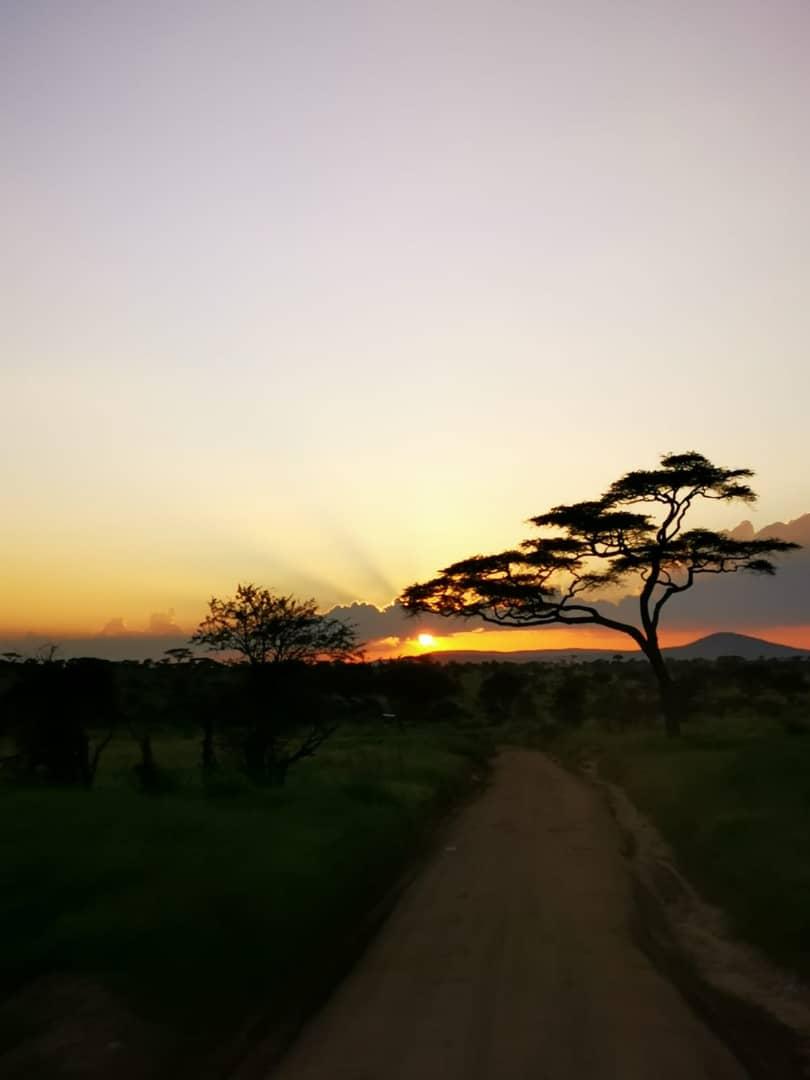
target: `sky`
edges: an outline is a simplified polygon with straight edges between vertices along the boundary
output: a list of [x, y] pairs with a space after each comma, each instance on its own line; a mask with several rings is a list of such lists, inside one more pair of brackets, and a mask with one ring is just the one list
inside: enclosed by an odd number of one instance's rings
[[796, 519], [810, 510], [805, 428], [810, 397], [808, 274], [810, 270], [810, 10], [804, 0], [615, 1], [287, 0], [5, 0], [0, 9], [0, 138], [3, 145], [0, 355], [0, 633], [58, 636], [194, 628], [210, 595], [226, 595], [242, 580], [314, 597], [326, 608], [363, 601], [384, 609], [403, 587], [466, 555], [510, 546], [525, 535], [525, 519], [556, 504], [593, 497], [627, 469], [654, 465], [662, 451], [696, 449], [722, 464], [755, 468], [758, 508], [708, 507], [700, 523], [721, 528]]

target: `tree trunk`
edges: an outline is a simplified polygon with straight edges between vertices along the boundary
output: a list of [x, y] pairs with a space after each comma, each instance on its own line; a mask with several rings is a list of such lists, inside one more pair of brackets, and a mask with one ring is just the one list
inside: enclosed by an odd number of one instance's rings
[[141, 736], [138, 740], [141, 753], [141, 762], [136, 768], [139, 774], [140, 781], [143, 788], [148, 791], [155, 791], [158, 786], [158, 770], [151, 743], [151, 736], [147, 733]]
[[285, 785], [289, 766], [289, 762], [285, 760], [278, 760], [274, 759], [271, 763], [269, 769], [269, 775], [270, 783], [276, 787], [281, 787]]
[[666, 735], [670, 737], [679, 737], [681, 733], [681, 725], [682, 715], [681, 704], [676, 685], [669, 679], [667, 684], [660, 687]]
[[668, 737], [678, 737], [681, 733], [681, 705], [676, 685], [671, 678], [656, 638], [646, 643], [644, 651], [650, 663], [657, 680], [665, 731]]
[[87, 786], [92, 787], [95, 779], [101, 756], [113, 737], [114, 729], [113, 723], [111, 723], [110, 729], [104, 738], [97, 741], [95, 745], [91, 756], [89, 760], [89, 770]]
[[213, 769], [216, 765], [214, 738], [214, 718], [212, 714], [204, 716], [203, 725], [202, 756], [202, 768], [206, 771]]
[[85, 732], [81, 732], [78, 739], [79, 772], [82, 785], [87, 788], [92, 788], [94, 772], [92, 765], [89, 738]]
[[243, 745], [243, 750], [246, 772], [255, 782], [260, 783], [266, 778], [268, 753], [268, 739], [265, 731], [253, 728], [246, 736]]

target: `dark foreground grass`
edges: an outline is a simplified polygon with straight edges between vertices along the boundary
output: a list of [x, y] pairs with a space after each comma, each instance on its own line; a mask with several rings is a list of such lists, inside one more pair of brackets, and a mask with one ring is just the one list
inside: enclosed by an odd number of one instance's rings
[[193, 763], [198, 751], [196, 743], [170, 739], [156, 746], [158, 759], [172, 763], [170, 792], [156, 796], [141, 795], [131, 784], [131, 751], [125, 743], [110, 753], [96, 791], [0, 789], [0, 913], [4, 930], [2, 992], [7, 995], [36, 976], [53, 972], [88, 975], [110, 987], [140, 1016], [172, 1032], [171, 1041], [191, 1055], [228, 1040], [250, 1014], [288, 1010], [292, 999], [306, 995], [340, 951], [341, 945], [402, 871], [441, 812], [472, 789], [485, 770], [486, 751], [480, 739], [433, 728], [422, 731], [348, 734], [335, 739], [318, 757], [297, 767], [285, 789], [253, 789], [236, 774], [221, 773], [206, 790]]
[[723, 907], [737, 936], [757, 945], [778, 962], [810, 980], [810, 737], [785, 734], [781, 731], [724, 723], [722, 729], [709, 723], [675, 741], [658, 734], [607, 735], [583, 732], [562, 736], [551, 746], [567, 761], [588, 757], [598, 759], [601, 775], [621, 785], [638, 807], [651, 817], [676, 852], [680, 865], [708, 899]]

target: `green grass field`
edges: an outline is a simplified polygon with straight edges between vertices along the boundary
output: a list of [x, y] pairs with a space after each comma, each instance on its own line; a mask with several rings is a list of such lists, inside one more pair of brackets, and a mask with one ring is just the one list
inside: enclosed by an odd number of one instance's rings
[[790, 736], [766, 723], [732, 722], [702, 724], [675, 741], [658, 734], [609, 735], [588, 730], [559, 737], [549, 748], [570, 762], [589, 757], [598, 759], [601, 775], [621, 785], [638, 807], [648, 814], [671, 844], [683, 869], [707, 898], [727, 911], [733, 931], [741, 938], [759, 946], [772, 958], [806, 978], [810, 978], [810, 736]]
[[339, 963], [347, 940], [423, 844], [428, 830], [446, 808], [472, 790], [485, 773], [487, 752], [481, 739], [434, 727], [418, 731], [349, 732], [335, 737], [316, 757], [297, 766], [284, 789], [256, 789], [235, 773], [221, 773], [207, 789], [200, 781], [197, 740], [162, 739], [154, 745], [159, 762], [169, 770], [169, 792], [148, 796], [137, 791], [131, 778], [137, 750], [127, 739], [109, 747], [94, 791], [0, 788], [0, 911], [4, 928], [3, 993], [7, 995], [36, 975], [51, 972], [87, 973], [113, 989], [141, 1016], [171, 1029], [178, 1044], [203, 1049], [224, 1042], [257, 1007], [271, 1016], [304, 998], [333, 963]]

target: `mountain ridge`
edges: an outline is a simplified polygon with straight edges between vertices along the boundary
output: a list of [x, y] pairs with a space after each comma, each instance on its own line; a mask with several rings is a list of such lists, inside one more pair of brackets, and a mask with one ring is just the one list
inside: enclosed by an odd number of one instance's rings
[[[810, 650], [799, 649], [752, 636], [731, 632], [717, 632], [697, 639], [687, 644], [663, 649], [664, 656], [670, 659], [716, 659], [722, 656], [738, 656], [744, 659], [810, 659]], [[520, 650], [506, 652], [487, 650], [448, 650], [426, 654], [439, 663], [460, 662], [505, 662], [510, 663], [583, 661], [604, 660], [620, 657], [624, 660], [640, 660], [644, 658], [639, 650], [570, 648], [558, 649]]]
[[789, 541], [805, 546], [810, 546], [810, 513], [806, 513], [787, 522], [779, 521], [773, 522], [757, 530], [749, 519], [743, 521], [728, 533], [729, 537], [736, 540], [747, 541], [777, 537]]

